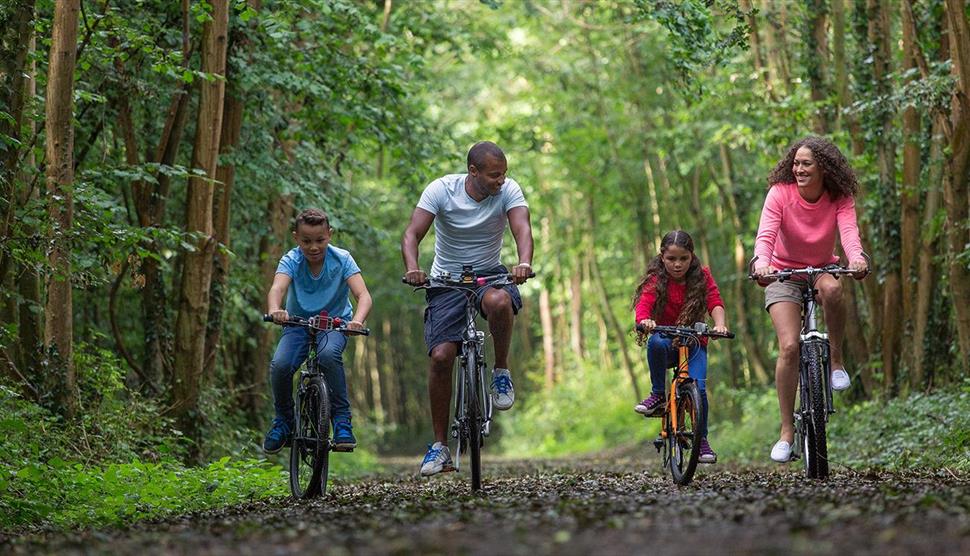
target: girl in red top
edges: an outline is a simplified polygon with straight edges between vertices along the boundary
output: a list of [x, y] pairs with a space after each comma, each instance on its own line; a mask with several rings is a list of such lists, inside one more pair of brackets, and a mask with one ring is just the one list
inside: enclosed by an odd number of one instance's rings
[[[657, 325], [692, 326], [696, 322], [704, 322], [709, 312], [714, 321], [713, 331], [727, 333], [725, 309], [716, 284], [708, 268], [702, 266], [694, 251], [694, 245], [690, 235], [678, 229], [665, 235], [661, 242], [660, 252], [650, 263], [637, 288], [634, 298], [636, 321], [649, 332]], [[666, 370], [677, 364], [678, 351], [670, 339], [653, 334], [648, 341], [647, 356], [652, 386], [650, 396], [635, 406], [635, 411], [647, 417], [660, 415], [665, 399]], [[700, 346], [691, 347], [689, 374], [697, 383], [702, 403], [699, 427], [702, 436], [699, 461], [703, 463], [716, 463], [716, 455], [707, 440], [707, 424], [708, 404], [706, 392], [707, 358], [706, 337]]]

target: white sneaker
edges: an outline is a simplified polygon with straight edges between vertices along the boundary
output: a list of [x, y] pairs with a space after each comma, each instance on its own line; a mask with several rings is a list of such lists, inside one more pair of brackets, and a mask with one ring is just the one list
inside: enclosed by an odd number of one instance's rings
[[833, 390], [840, 391], [848, 389], [850, 386], [850, 377], [844, 368], [832, 369], [831, 378], [831, 383]]
[[791, 457], [792, 447], [790, 443], [784, 440], [780, 440], [775, 443], [771, 451], [771, 459], [776, 462], [783, 463], [790, 461]]
[[420, 472], [422, 476], [430, 476], [442, 472], [451, 471], [455, 470], [449, 451], [448, 446], [440, 442], [436, 442], [430, 445], [422, 463]]
[[510, 371], [507, 369], [494, 368], [493, 371], [493, 380], [491, 386], [491, 393], [494, 407], [499, 410], [507, 410], [513, 405], [515, 397], [513, 385], [510, 376]]

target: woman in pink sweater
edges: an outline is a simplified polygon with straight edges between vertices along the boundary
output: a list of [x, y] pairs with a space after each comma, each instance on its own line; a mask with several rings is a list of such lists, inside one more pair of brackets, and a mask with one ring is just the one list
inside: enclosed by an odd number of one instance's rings
[[[831, 264], [839, 261], [834, 252], [837, 231], [850, 268], [864, 275], [868, 266], [863, 256], [855, 212], [854, 196], [858, 189], [857, 179], [841, 151], [827, 139], [810, 136], [795, 143], [768, 177], [769, 189], [761, 216], [755, 247], [755, 275], [761, 276], [782, 269]], [[799, 338], [801, 323], [801, 292], [806, 283], [791, 281], [770, 283], [765, 289], [766, 305], [778, 338], [779, 355], [776, 365], [776, 385], [781, 416], [780, 438], [771, 451], [771, 458], [778, 462], [789, 462], [794, 438], [793, 409], [798, 380]], [[845, 316], [840, 282], [829, 275], [824, 275], [817, 281], [818, 297], [821, 302], [831, 346], [832, 388], [842, 390], [849, 388], [850, 380], [843, 363], [842, 342], [844, 336]]]

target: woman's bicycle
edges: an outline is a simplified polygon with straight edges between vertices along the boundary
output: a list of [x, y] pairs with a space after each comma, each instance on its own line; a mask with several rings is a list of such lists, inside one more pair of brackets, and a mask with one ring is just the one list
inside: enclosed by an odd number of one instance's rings
[[[662, 466], [668, 468], [675, 483], [679, 485], [686, 485], [690, 483], [696, 470], [700, 450], [701, 432], [703, 428], [701, 413], [702, 404], [700, 392], [696, 383], [689, 375], [690, 347], [700, 346], [700, 338], [735, 338], [733, 333], [719, 333], [709, 329], [705, 323], [699, 322], [692, 327], [682, 327], [658, 325], [649, 332], [678, 341], [678, 363], [674, 370], [673, 376], [662, 415], [660, 435], [654, 442], [654, 446], [662, 455]], [[639, 323], [636, 328], [639, 333], [646, 333], [645, 328]]]
[[[458, 444], [454, 459], [456, 471], [460, 470], [461, 455], [467, 450], [470, 457], [472, 491], [481, 490], [481, 451], [484, 446], [484, 438], [489, 436], [493, 413], [493, 406], [486, 380], [485, 333], [476, 328], [477, 306], [476, 297], [479, 289], [486, 286], [500, 288], [514, 283], [511, 273], [482, 276], [473, 273], [470, 267], [466, 267], [457, 281], [448, 275], [431, 276], [424, 285], [414, 286], [415, 290], [449, 289], [459, 291], [465, 295], [466, 321], [458, 356], [456, 360], [459, 370], [455, 375], [455, 411], [451, 431], [452, 437], [457, 439]], [[530, 277], [536, 276], [531, 272]]]
[[[794, 414], [795, 438], [791, 459], [803, 458], [806, 475], [810, 478], [826, 478], [829, 473], [827, 450], [826, 425], [830, 414], [835, 413], [830, 382], [830, 345], [827, 333], [818, 331], [816, 315], [818, 305], [816, 284], [821, 275], [828, 274], [837, 279], [844, 275], [856, 276], [858, 272], [835, 264], [818, 267], [808, 267], [796, 269], [785, 269], [760, 276], [754, 274], [755, 256], [749, 263], [749, 278], [762, 283], [795, 279], [806, 283], [806, 287], [802, 288], [802, 325], [799, 341], [799, 400]], [[871, 269], [871, 261], [868, 255], [863, 255]]]
[[[347, 328], [346, 322], [337, 317], [329, 317], [325, 312], [308, 319], [296, 317], [278, 324], [282, 326], [293, 326], [305, 328], [309, 335], [309, 352], [305, 365], [301, 369], [296, 393], [293, 435], [290, 442], [290, 489], [295, 498], [312, 498], [326, 493], [329, 468], [329, 454], [334, 448], [330, 432], [332, 414], [329, 389], [322, 371], [318, 368], [317, 353], [317, 336], [319, 332], [337, 332], [349, 335], [369, 335], [369, 329], [358, 330]], [[263, 314], [263, 321], [274, 322], [272, 316]]]

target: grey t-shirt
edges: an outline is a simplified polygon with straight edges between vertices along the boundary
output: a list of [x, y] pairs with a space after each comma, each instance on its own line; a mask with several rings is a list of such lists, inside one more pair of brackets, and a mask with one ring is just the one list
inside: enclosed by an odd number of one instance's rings
[[466, 193], [465, 186], [466, 174], [451, 174], [435, 180], [424, 191], [416, 206], [435, 215], [435, 255], [431, 271], [432, 276], [449, 271], [455, 278], [462, 271], [462, 265], [470, 265], [477, 271], [499, 266], [505, 228], [508, 221], [507, 212], [513, 208], [528, 206], [520, 187], [514, 180], [507, 178], [498, 195], [489, 197], [478, 203]]

